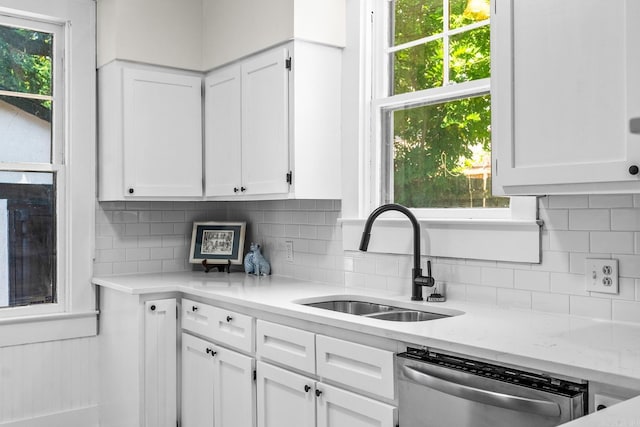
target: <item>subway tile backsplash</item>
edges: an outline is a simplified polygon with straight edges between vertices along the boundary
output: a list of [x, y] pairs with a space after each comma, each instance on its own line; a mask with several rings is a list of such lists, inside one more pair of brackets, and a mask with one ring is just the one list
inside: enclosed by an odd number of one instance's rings
[[[247, 221], [247, 244], [254, 241], [262, 244], [264, 254], [271, 263], [274, 274], [306, 280], [363, 288], [384, 289], [408, 294], [412, 262], [411, 256], [392, 255], [343, 251], [339, 222], [341, 202], [333, 200], [284, 200], [280, 201], [212, 202], [105, 202], [97, 204], [95, 275], [104, 275], [139, 272], [180, 271], [200, 268], [187, 262], [193, 221]], [[512, 308], [618, 320], [640, 323], [640, 195], [581, 195], [577, 196], [549, 196], [540, 199], [540, 217], [544, 222], [541, 242], [542, 264], [511, 263], [444, 258], [432, 259], [434, 276], [439, 283], [445, 283], [449, 300], [465, 299]], [[590, 257], [613, 258], [619, 259], [620, 293], [613, 295], [587, 292], [584, 287], [584, 260]], [[285, 241], [293, 241], [294, 262], [286, 261]]]

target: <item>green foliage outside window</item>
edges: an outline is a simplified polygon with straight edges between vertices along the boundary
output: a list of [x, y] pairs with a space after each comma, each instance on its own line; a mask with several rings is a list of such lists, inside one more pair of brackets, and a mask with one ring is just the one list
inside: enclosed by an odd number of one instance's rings
[[[0, 89], [5, 91], [48, 96], [52, 96], [52, 70], [53, 38], [52, 34], [25, 29], [5, 26], [0, 26]], [[11, 103], [24, 110], [47, 121], [51, 121], [51, 99], [32, 99], [17, 97], [9, 97], [3, 96], [2, 100]]]
[[[490, 129], [491, 115], [489, 94], [393, 111], [394, 201], [410, 207], [508, 207], [508, 199], [490, 197]], [[392, 95], [440, 87], [452, 84], [488, 78], [490, 74], [490, 26], [486, 25], [443, 37], [443, 0], [395, 0], [392, 46], [396, 46], [426, 37], [435, 36], [433, 40], [391, 53], [393, 66]], [[488, 0], [449, 0], [448, 29], [458, 29], [488, 19]], [[445, 67], [445, 45], [448, 49], [448, 63]]]

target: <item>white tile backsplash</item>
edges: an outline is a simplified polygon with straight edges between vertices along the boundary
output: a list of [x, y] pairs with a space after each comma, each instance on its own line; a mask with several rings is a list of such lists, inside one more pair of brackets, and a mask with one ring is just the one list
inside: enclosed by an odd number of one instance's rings
[[[342, 284], [348, 287], [382, 289], [409, 294], [412, 260], [411, 256], [354, 252], [343, 252], [339, 222], [341, 203], [333, 200], [280, 200], [274, 201], [220, 202], [111, 202], [98, 204], [97, 211], [95, 273], [100, 275], [132, 272], [180, 271], [200, 268], [187, 263], [193, 221], [247, 221], [247, 242], [256, 241], [262, 244], [264, 254], [271, 263], [273, 273], [300, 279]], [[439, 283], [445, 283], [449, 300], [468, 300], [516, 308], [634, 322], [640, 323], [640, 195], [581, 195], [577, 196], [549, 196], [540, 199], [540, 218], [545, 222], [541, 235], [542, 263], [536, 264], [493, 262], [448, 258], [432, 258], [433, 275]], [[589, 258], [614, 258], [619, 260], [620, 292], [616, 295], [586, 292], [584, 282], [584, 259]], [[286, 262], [285, 240], [294, 241], [294, 263]], [[426, 259], [422, 258], [422, 268], [426, 271]]]

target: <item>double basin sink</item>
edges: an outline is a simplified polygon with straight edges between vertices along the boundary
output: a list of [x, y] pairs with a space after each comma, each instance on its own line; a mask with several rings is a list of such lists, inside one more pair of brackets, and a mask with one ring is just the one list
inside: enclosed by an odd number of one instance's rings
[[411, 308], [405, 308], [384, 303], [366, 301], [353, 298], [347, 299], [330, 299], [312, 302], [300, 302], [305, 306], [318, 308], [376, 319], [382, 320], [402, 322], [417, 322], [433, 320], [464, 314], [455, 310], [446, 310], [451, 313], [445, 314]]

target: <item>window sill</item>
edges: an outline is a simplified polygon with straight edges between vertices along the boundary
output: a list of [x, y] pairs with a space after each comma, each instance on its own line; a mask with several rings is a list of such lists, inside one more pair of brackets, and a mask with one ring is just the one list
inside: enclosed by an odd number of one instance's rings
[[93, 336], [97, 335], [97, 311], [75, 313], [60, 313], [31, 316], [17, 317], [0, 319], [0, 348], [10, 346], [77, 338]]
[[[542, 222], [537, 220], [487, 219], [419, 219], [421, 235], [421, 254], [427, 256], [527, 263], [540, 263], [540, 239]], [[411, 224], [407, 218], [377, 218], [373, 226], [368, 252], [398, 254], [413, 254], [413, 241]], [[339, 219], [342, 226], [343, 246], [345, 250], [358, 250], [360, 239], [366, 220], [361, 218], [349, 219]]]

